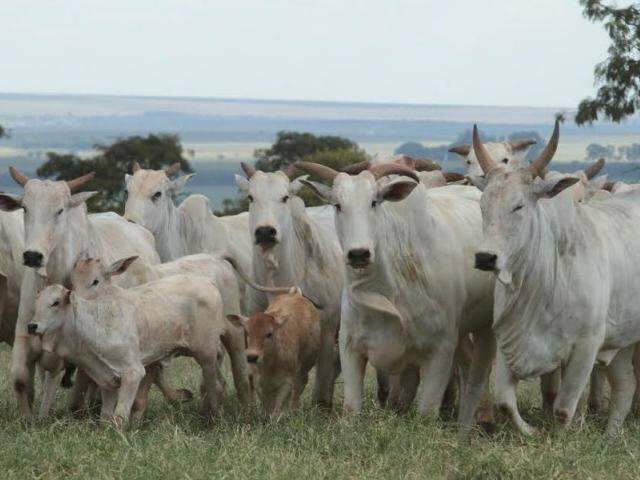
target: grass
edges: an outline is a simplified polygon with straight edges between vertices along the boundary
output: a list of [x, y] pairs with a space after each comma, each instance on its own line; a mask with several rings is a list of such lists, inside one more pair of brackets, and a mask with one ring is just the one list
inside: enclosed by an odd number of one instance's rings
[[[358, 417], [342, 415], [339, 408], [332, 414], [317, 412], [310, 405], [307, 390], [303, 409], [275, 422], [266, 421], [258, 412], [239, 411], [230, 392], [214, 425], [205, 427], [198, 416], [196, 403], [171, 408], [155, 390], [145, 423], [139, 429], [121, 432], [88, 419], [76, 420], [65, 414], [66, 392], [60, 392], [54, 418], [28, 424], [17, 419], [13, 394], [6, 380], [0, 386], [0, 471], [4, 479], [47, 478], [137, 479], [158, 478], [282, 478], [291, 479], [332, 478], [499, 478], [640, 478], [640, 423], [635, 419], [628, 420], [621, 437], [610, 439], [603, 435], [604, 417], [592, 416], [565, 432], [553, 433], [552, 425], [546, 425], [540, 411], [536, 384], [528, 383], [522, 388], [521, 401], [525, 417], [542, 428], [542, 433], [529, 440], [520, 436], [500, 417], [497, 433], [490, 437], [476, 434], [468, 441], [457, 442], [454, 424], [449, 421], [427, 421], [412, 413], [400, 416], [376, 407], [372, 377], [368, 379], [366, 410]], [[169, 368], [172, 384], [197, 391], [198, 373], [189, 359], [178, 359]], [[9, 353], [5, 348], [0, 356], [0, 369], [6, 379]], [[342, 386], [339, 382], [336, 397], [339, 406], [342, 396]]]

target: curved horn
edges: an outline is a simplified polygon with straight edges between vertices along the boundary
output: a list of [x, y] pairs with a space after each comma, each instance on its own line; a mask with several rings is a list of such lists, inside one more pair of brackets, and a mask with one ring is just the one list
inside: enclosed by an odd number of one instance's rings
[[181, 164], [180, 162], [176, 162], [171, 165], [165, 169], [165, 173], [167, 177], [170, 177], [176, 175], [181, 169]]
[[68, 181], [66, 182], [69, 189], [72, 192], [76, 191], [84, 185], [95, 177], [95, 172], [91, 172], [84, 175]]
[[20, 185], [24, 187], [25, 185], [29, 180], [30, 179], [16, 168], [10, 165], [9, 170], [10, 174], [14, 181]]
[[281, 170], [290, 180], [294, 180], [296, 173], [296, 167], [292, 164], [288, 164], [286, 167]]
[[394, 174], [399, 175], [406, 176], [418, 182], [421, 181], [415, 171], [403, 165], [392, 163], [387, 163], [385, 164], [380, 164], [372, 166], [369, 170], [374, 176], [377, 179], [382, 178], [381, 177]]
[[331, 168], [317, 163], [300, 161], [295, 163], [295, 167], [305, 172], [310, 174], [315, 175], [320, 178], [327, 181], [332, 182], [339, 173], [339, 172]]
[[363, 171], [368, 169], [371, 167], [371, 163], [368, 159], [345, 167], [339, 171], [346, 173], [350, 175], [356, 175]]
[[141, 170], [141, 168], [140, 164], [136, 161], [135, 160], [132, 166], [132, 172], [134, 173], [140, 170]]
[[496, 164], [490, 155], [485, 146], [481, 143], [478, 131], [477, 125], [474, 124], [473, 131], [473, 148], [479, 163], [484, 173], [487, 174], [496, 166]]
[[256, 168], [244, 162], [241, 162], [241, 167], [247, 179], [251, 179], [254, 174], [256, 173]]
[[608, 181], [603, 185], [603, 190], [605, 190], [611, 192], [616, 182]]
[[604, 158], [600, 158], [593, 164], [588, 167], [584, 172], [588, 180], [589, 179], [590, 180], [596, 176], [601, 171], [605, 164], [605, 160]]
[[532, 173], [537, 176], [544, 177], [544, 172], [547, 166], [553, 157], [558, 147], [560, 130], [560, 122], [559, 118], [556, 118], [553, 132], [549, 141], [540, 155], [529, 167]]
[[428, 159], [415, 159], [415, 167], [416, 171], [430, 171], [441, 170], [441, 166], [436, 162], [432, 160]]
[[453, 153], [455, 153], [462, 156], [466, 156], [470, 153], [471, 149], [471, 145], [467, 144], [465, 144], [461, 145], [455, 146], [449, 149], [448, 152]]
[[462, 174], [454, 172], [443, 172], [443, 175], [447, 183], [463, 181], [466, 180], [466, 176]]
[[509, 141], [508, 143], [510, 146], [513, 152], [516, 152], [521, 151], [537, 143], [537, 141], [532, 139], [525, 139], [523, 140], [517, 140]]

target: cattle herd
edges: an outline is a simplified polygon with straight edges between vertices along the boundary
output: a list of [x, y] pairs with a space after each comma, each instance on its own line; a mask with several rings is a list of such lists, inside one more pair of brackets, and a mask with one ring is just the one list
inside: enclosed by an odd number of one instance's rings
[[[77, 414], [99, 404], [101, 419], [123, 426], [143, 416], [151, 387], [157, 385], [168, 402], [188, 401], [194, 394], [168, 385], [163, 366], [175, 355], [192, 356], [202, 371], [201, 395], [202, 414], [210, 420], [228, 388], [221, 370], [228, 360], [239, 404], [260, 403], [265, 413], [276, 418], [298, 405], [311, 369], [315, 367], [312, 401], [318, 407], [331, 408], [337, 376], [344, 377], [344, 411], [357, 413], [362, 409], [367, 362], [376, 370], [379, 405], [401, 411], [415, 403], [419, 415], [434, 416], [444, 404], [457, 405], [459, 430], [464, 436], [477, 424], [492, 426], [494, 403], [507, 413], [517, 429], [527, 435], [534, 430], [519, 414], [516, 394], [518, 380], [540, 377], [543, 407], [562, 425], [569, 425], [584, 398], [592, 409], [602, 409], [605, 383], [611, 388], [607, 434], [615, 434], [634, 405], [640, 365], [640, 298], [633, 287], [640, 277], [640, 194], [633, 185], [607, 182], [606, 176], [598, 176], [604, 161], [570, 175], [548, 170], [559, 142], [559, 121], [552, 135], [539, 157], [529, 164], [523, 160], [533, 141], [482, 143], [474, 126], [473, 143], [451, 149], [465, 160], [466, 175], [445, 174], [435, 162], [403, 156], [386, 161], [367, 161], [339, 170], [301, 160], [280, 172], [262, 172], [244, 164], [235, 182], [250, 202], [249, 213], [219, 218], [212, 214], [209, 202], [203, 195], [190, 195], [176, 207], [173, 198], [191, 176], [177, 177], [179, 164], [162, 171], [143, 169], [136, 162], [125, 176], [125, 213], [87, 214], [86, 201], [98, 192], [80, 192], [92, 174], [69, 181], [32, 180], [11, 166], [10, 175], [24, 190], [22, 195], [0, 194], [0, 339], [12, 345], [10, 379], [21, 415], [34, 416], [36, 373], [42, 381], [38, 416], [50, 414], [60, 384], [71, 389], [69, 408]], [[330, 206], [306, 207], [297, 193], [308, 187]]]

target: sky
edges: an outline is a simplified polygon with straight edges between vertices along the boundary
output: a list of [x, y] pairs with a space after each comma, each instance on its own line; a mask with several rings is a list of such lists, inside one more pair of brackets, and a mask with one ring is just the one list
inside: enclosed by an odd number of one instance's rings
[[594, 94], [593, 67], [607, 56], [608, 38], [602, 26], [585, 20], [577, 0], [108, 0], [3, 0], [0, 5], [0, 92], [139, 95], [439, 104], [575, 107], [583, 97]]

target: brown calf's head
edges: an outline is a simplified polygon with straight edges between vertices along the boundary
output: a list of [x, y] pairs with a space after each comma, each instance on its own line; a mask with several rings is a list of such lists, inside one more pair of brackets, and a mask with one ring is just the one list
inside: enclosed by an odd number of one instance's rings
[[264, 358], [271, 356], [276, 346], [274, 339], [278, 329], [284, 322], [284, 319], [260, 312], [253, 315], [249, 318], [237, 315], [228, 315], [227, 317], [230, 322], [236, 326], [244, 328], [247, 336], [247, 345], [246, 354], [248, 363], [256, 364], [260, 364], [264, 362]]

